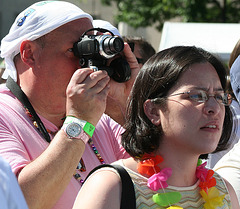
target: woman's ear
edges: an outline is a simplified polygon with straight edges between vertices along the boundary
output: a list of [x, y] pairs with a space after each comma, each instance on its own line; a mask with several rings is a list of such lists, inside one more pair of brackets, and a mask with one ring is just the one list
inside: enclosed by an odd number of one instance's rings
[[153, 124], [157, 126], [160, 125], [161, 121], [160, 122], [160, 117], [159, 106], [155, 104], [149, 99], [144, 102], [144, 111], [146, 115]]
[[33, 66], [35, 61], [34, 58], [33, 42], [28, 40], [26, 40], [22, 42], [20, 46], [20, 52], [22, 61], [26, 64], [31, 67]]

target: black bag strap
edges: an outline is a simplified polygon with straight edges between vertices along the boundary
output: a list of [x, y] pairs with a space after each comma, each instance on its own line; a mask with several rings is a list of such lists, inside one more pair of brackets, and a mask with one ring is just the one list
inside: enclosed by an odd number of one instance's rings
[[31, 104], [24, 92], [21, 89], [17, 83], [9, 76], [8, 77], [6, 83], [6, 85], [9, 89], [23, 105], [24, 107], [28, 109], [28, 110], [34, 118], [36, 120], [39, 130], [43, 136], [46, 141], [50, 143], [51, 141], [50, 137], [44, 125], [41, 120], [38, 116]]
[[93, 173], [97, 170], [104, 167], [109, 167], [113, 168], [118, 171], [119, 174], [121, 178], [122, 185], [121, 204], [120, 209], [136, 209], [136, 200], [134, 187], [131, 178], [128, 173], [122, 166], [118, 165], [115, 165], [103, 164], [94, 168], [88, 175], [85, 180]]

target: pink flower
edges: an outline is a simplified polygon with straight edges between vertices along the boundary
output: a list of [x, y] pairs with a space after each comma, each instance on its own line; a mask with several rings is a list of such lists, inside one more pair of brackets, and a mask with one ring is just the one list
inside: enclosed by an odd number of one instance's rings
[[204, 163], [200, 165], [196, 168], [196, 176], [199, 180], [200, 178], [200, 181], [205, 181], [207, 176], [208, 171], [209, 170], [205, 168], [205, 167], [207, 163], [206, 161], [205, 163]]
[[170, 168], [165, 168], [163, 169], [158, 173], [151, 176], [148, 181], [148, 184], [147, 184], [149, 188], [155, 191], [156, 191], [161, 188], [165, 188], [169, 186], [168, 185], [166, 182], [168, 178], [172, 175], [172, 169]]

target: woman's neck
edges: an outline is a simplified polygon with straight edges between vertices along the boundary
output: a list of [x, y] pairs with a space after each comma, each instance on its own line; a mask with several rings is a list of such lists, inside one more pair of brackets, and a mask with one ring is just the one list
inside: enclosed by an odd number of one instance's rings
[[196, 174], [197, 162], [197, 157], [196, 160], [187, 160], [182, 158], [180, 159], [170, 159], [164, 158], [164, 160], [160, 165], [160, 167], [161, 169], [166, 168], [171, 168], [172, 170], [172, 174], [167, 181], [169, 185], [171, 185], [181, 187], [191, 186], [195, 184], [197, 180]]
[[160, 165], [160, 169], [167, 168], [171, 168], [172, 170], [172, 174], [170, 178], [168, 179], [168, 183], [169, 185], [178, 186], [191, 186], [195, 184], [197, 180], [196, 173], [196, 171], [199, 155], [192, 153], [188, 150], [185, 150], [178, 147], [174, 147], [173, 145], [163, 144], [161, 145], [157, 153], [158, 155], [162, 156], [164, 160], [163, 161]]
[[[185, 187], [194, 185], [197, 182], [196, 171], [197, 166], [198, 158], [191, 158], [191, 160], [187, 159], [177, 159], [169, 158], [162, 156], [164, 160], [163, 161], [163, 162], [159, 164], [160, 169], [167, 168], [171, 168], [172, 170], [172, 174], [167, 181], [168, 184], [174, 186], [181, 187]], [[124, 165], [135, 172], [139, 173], [137, 169], [138, 165], [139, 162], [135, 161], [132, 157], [128, 159], [124, 160]]]

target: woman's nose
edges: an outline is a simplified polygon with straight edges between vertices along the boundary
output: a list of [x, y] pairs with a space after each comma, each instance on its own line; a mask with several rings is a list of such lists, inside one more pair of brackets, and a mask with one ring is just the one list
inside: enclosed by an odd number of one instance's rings
[[217, 114], [221, 111], [222, 107], [221, 109], [222, 105], [224, 108], [224, 105], [219, 103], [214, 96], [215, 95], [208, 95], [209, 98], [208, 99], [205, 103], [204, 108], [204, 112], [207, 114]]

